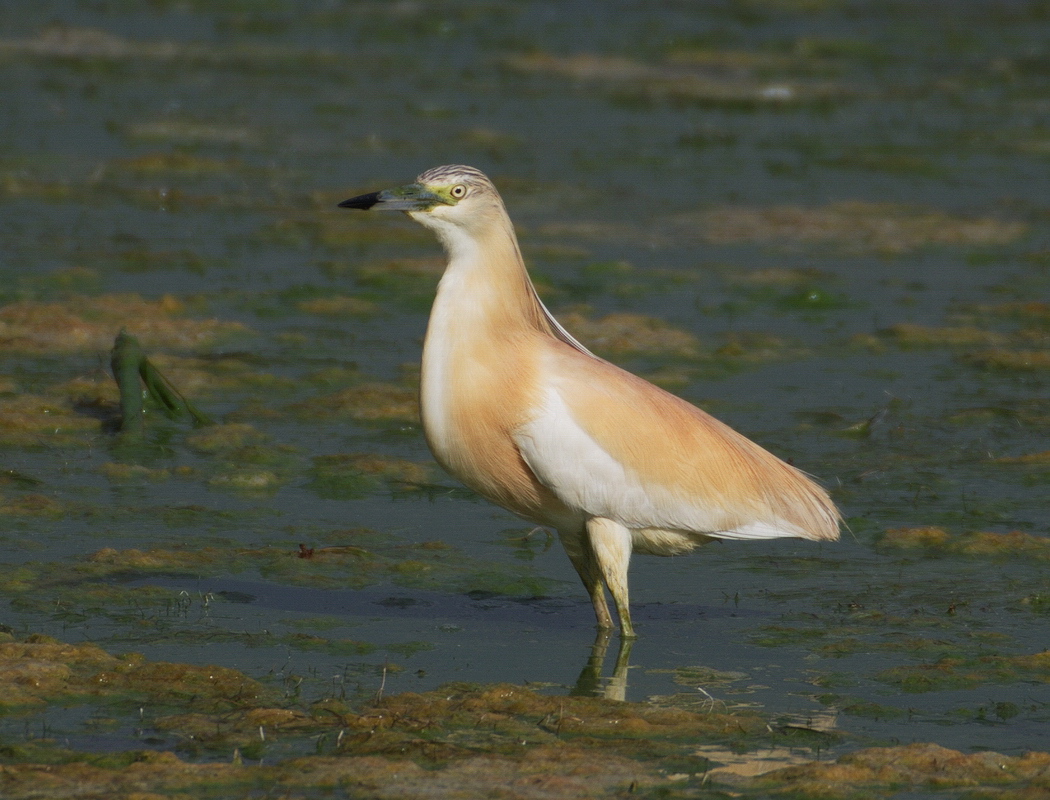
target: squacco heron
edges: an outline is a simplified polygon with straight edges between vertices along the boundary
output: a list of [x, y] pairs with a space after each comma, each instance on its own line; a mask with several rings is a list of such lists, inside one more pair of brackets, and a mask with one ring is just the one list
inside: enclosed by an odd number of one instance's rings
[[840, 515], [825, 491], [801, 472], [695, 406], [591, 353], [563, 328], [542, 303], [528, 275], [508, 213], [493, 183], [476, 168], [456, 165], [429, 169], [409, 185], [354, 197], [339, 204], [342, 208], [400, 211], [436, 233], [449, 257], [431, 312], [422, 352], [421, 415], [426, 440], [439, 465], [474, 491], [523, 518], [555, 529], [591, 600], [601, 630], [614, 628], [604, 589], [614, 599], [623, 639], [635, 638], [628, 597], [628, 566], [632, 552], [666, 556], [682, 554], [711, 539], [753, 540], [780, 537], [831, 540], [838, 539]]

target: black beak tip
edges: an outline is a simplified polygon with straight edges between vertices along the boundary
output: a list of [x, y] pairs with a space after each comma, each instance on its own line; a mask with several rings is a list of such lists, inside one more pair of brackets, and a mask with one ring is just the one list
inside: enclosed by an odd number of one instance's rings
[[367, 210], [376, 205], [379, 201], [379, 192], [373, 192], [348, 199], [339, 203], [337, 207], [341, 208]]

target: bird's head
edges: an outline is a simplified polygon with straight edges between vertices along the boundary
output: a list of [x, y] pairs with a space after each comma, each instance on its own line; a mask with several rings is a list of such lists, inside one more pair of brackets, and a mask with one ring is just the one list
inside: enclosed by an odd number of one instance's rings
[[502, 202], [492, 182], [480, 171], [472, 167], [460, 165], [448, 165], [431, 169], [419, 175], [414, 183], [358, 196], [339, 203], [339, 207], [352, 209], [402, 211], [421, 224], [439, 231], [448, 231], [450, 227], [472, 229], [505, 213]]

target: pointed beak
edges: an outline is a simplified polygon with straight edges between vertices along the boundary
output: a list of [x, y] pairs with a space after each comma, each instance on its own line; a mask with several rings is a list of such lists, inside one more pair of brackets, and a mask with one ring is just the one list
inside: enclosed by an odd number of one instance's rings
[[337, 205], [341, 208], [369, 210], [398, 211], [410, 212], [415, 211], [427, 211], [439, 204], [448, 204], [443, 198], [419, 184], [411, 184], [397, 188], [365, 194], [345, 200]]

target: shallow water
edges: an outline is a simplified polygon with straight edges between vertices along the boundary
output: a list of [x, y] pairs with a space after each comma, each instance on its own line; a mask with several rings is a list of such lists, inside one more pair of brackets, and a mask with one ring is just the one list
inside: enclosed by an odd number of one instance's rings
[[[1044, 4], [727, 3], [723, 4], [367, 3], [302, 8], [279, 0], [260, 10], [246, 3], [47, 3], [0, 11], [0, 219], [3, 562], [9, 574], [0, 619], [18, 635], [32, 631], [171, 661], [223, 664], [315, 697], [424, 690], [452, 681], [528, 683], [557, 694], [591, 686], [592, 612], [558, 544], [459, 488], [431, 464], [409, 406], [429, 299], [440, 268], [438, 244], [408, 221], [338, 211], [342, 198], [407, 181], [427, 167], [456, 161], [482, 167], [500, 186], [547, 304], [599, 352], [696, 402], [825, 482], [843, 509], [850, 527], [840, 543], [714, 544], [685, 559], [637, 559], [630, 578], [640, 639], [614, 681], [633, 700], [678, 694], [677, 703], [751, 705], [786, 723], [838, 732], [837, 753], [863, 744], [921, 741], [1011, 753], [1048, 748], [1047, 667], [1017, 660], [1046, 649], [1050, 400], [1049, 26]], [[121, 446], [107, 348], [122, 325], [137, 336], [173, 382], [214, 418], [247, 428], [218, 439], [151, 412], [143, 446]], [[82, 750], [176, 745], [128, 720], [97, 734], [79, 712], [54, 707], [8, 718], [0, 728], [6, 740], [45, 728]], [[370, 416], [347, 393], [372, 384], [397, 407]], [[685, 668], [735, 674], [701, 686]], [[165, 305], [99, 300], [128, 293]], [[317, 460], [364, 452], [379, 462]], [[940, 527], [932, 538], [886, 531]]]

